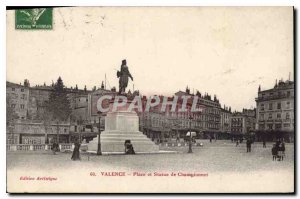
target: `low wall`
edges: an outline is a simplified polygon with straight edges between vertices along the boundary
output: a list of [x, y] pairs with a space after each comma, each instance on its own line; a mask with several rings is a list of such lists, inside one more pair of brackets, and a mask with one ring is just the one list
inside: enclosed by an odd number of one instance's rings
[[[44, 144], [7, 144], [6, 146], [6, 150], [9, 151], [50, 151], [52, 149], [52, 145]], [[70, 143], [65, 143], [67, 144], [59, 144], [60, 151], [73, 150], [74, 148], [74, 144]]]

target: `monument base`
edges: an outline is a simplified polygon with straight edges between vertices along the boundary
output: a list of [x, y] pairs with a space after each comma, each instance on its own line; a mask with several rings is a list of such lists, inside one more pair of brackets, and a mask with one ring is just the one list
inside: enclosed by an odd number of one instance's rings
[[[105, 119], [105, 131], [102, 132], [100, 136], [101, 148], [101, 152], [118, 152], [120, 153], [125, 152], [125, 148], [124, 144], [126, 140], [130, 140], [135, 152], [139, 153], [140, 152], [158, 152], [160, 147], [153, 142], [145, 135], [142, 132], [138, 131], [138, 117], [135, 112], [119, 111], [117, 112], [109, 112]], [[88, 143], [88, 151], [97, 151], [98, 143], [98, 136]]]
[[[159, 146], [154, 144], [153, 142], [140, 132], [109, 132], [105, 131], [101, 133], [101, 151], [104, 152], [125, 152], [125, 145], [124, 147], [125, 140], [130, 140], [134, 148], [135, 152], [158, 152], [159, 150]], [[96, 139], [95, 137], [89, 144], [88, 142], [88, 151], [97, 151], [98, 143], [98, 135]]]

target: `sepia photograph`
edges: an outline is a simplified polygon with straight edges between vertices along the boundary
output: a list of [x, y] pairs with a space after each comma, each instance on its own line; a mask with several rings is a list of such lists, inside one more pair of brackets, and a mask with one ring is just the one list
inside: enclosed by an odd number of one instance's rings
[[294, 19], [295, 11], [293, 6], [233, 7], [213, 7], [201, 6], [179, 7], [122, 7], [106, 6], [46, 7], [6, 7], [6, 192], [11, 193], [213, 193], [250, 193], [295, 194], [295, 107]]

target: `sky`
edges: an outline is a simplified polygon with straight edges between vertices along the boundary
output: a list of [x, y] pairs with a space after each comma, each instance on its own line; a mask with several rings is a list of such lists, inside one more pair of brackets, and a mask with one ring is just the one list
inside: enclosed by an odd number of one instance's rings
[[294, 75], [293, 48], [293, 7], [287, 7], [121, 7], [78, 7], [74, 8], [54, 8], [53, 13], [53, 30], [15, 30], [14, 11], [7, 11], [7, 80], [16, 83], [23, 82], [24, 79], [29, 79], [31, 85], [42, 85], [45, 81], [47, 85], [61, 76], [67, 87], [78, 85], [82, 90], [85, 84], [89, 90], [95, 85], [99, 87], [106, 76], [108, 89], [114, 86], [118, 89], [118, 80], [115, 73], [120, 69], [121, 62], [124, 58], [135, 81], [129, 83], [127, 90], [138, 89], [142, 95], [150, 96], [155, 94], [171, 96], [179, 90], [184, 90], [188, 85], [192, 92], [198, 90], [203, 94], [217, 95], [222, 105], [232, 106], [232, 110], [241, 110], [245, 108], [254, 108], [257, 95], [258, 86], [261, 85], [262, 90], [273, 88], [276, 79], [288, 80], [289, 74], [292, 81]]

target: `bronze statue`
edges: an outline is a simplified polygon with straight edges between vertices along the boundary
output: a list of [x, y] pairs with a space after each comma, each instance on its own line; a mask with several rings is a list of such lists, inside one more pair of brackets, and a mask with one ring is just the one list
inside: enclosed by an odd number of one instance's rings
[[125, 93], [125, 90], [128, 85], [128, 77], [130, 77], [133, 82], [133, 78], [129, 71], [128, 66], [126, 64], [126, 60], [122, 60], [122, 63], [120, 71], [117, 71], [117, 76], [119, 79], [119, 94], [124, 93]]

